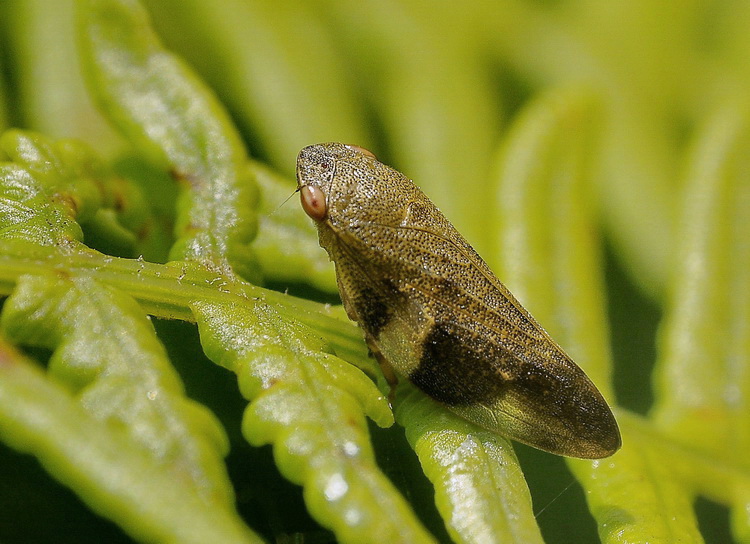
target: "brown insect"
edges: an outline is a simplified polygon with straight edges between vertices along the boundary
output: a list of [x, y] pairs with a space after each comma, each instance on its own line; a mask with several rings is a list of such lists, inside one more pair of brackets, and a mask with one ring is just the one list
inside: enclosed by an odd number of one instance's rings
[[480, 257], [433, 204], [405, 175], [379, 162], [371, 152], [355, 146], [327, 143], [305, 147], [297, 158], [297, 177], [303, 210], [317, 223], [320, 243], [335, 264], [339, 290], [349, 317], [361, 325], [368, 344], [389, 377], [392, 367], [427, 394], [466, 419], [492, 431], [552, 453], [580, 458], [601, 458], [613, 454], [622, 445], [618, 426], [605, 400], [587, 376], [551, 338], [496, 277]]

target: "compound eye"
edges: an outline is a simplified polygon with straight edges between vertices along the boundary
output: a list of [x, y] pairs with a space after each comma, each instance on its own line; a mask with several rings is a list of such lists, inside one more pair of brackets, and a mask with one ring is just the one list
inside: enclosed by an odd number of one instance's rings
[[377, 160], [377, 157], [370, 151], [362, 147], [354, 145], [346, 145], [346, 147], [352, 150], [363, 154], [373, 159]]
[[316, 221], [322, 221], [327, 216], [327, 207], [326, 196], [321, 189], [316, 186], [308, 185], [300, 187], [300, 196], [302, 208], [309, 217]]

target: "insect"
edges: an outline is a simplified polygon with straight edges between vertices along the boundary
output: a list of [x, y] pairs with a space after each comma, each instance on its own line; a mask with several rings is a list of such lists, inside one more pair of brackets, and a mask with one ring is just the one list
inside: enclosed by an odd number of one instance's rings
[[335, 264], [338, 286], [347, 314], [362, 327], [368, 345], [388, 377], [393, 369], [460, 416], [487, 429], [551, 453], [579, 458], [602, 458], [613, 454], [622, 445], [619, 430], [609, 406], [591, 381], [500, 282], [476, 252], [414, 183], [401, 173], [378, 161], [372, 153], [360, 147], [333, 142], [304, 147], [297, 158], [297, 177], [303, 210], [317, 223], [320, 243]]

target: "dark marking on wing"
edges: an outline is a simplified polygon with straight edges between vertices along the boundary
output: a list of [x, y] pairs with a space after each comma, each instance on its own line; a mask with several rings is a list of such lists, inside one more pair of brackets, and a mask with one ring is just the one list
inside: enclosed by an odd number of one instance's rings
[[418, 367], [409, 377], [412, 382], [432, 397], [450, 406], [465, 406], [473, 404], [492, 404], [506, 394], [515, 397], [518, 405], [527, 406], [531, 412], [541, 405], [554, 417], [569, 418], [581, 410], [574, 403], [575, 394], [560, 403], [559, 393], [567, 387], [564, 379], [551, 376], [541, 368], [527, 360], [521, 358], [504, 346], [447, 322], [439, 322], [433, 326], [424, 339], [422, 355]]
[[513, 356], [476, 336], [468, 338], [452, 330], [450, 323], [437, 323], [431, 329], [424, 339], [423, 350], [419, 366], [409, 377], [410, 381], [432, 397], [450, 406], [457, 406], [491, 402], [506, 389], [513, 380], [513, 374], [501, 372], [502, 360]]
[[337, 264], [337, 278], [342, 297], [347, 305], [351, 305], [360, 325], [369, 336], [377, 340], [382, 330], [393, 319], [403, 295], [389, 278], [379, 278], [368, 272], [366, 263], [360, 262], [359, 255], [344, 244], [337, 244], [336, 251], [347, 253], [350, 265], [344, 269]]
[[536, 364], [480, 336], [473, 335], [448, 322], [437, 322], [425, 337], [419, 367], [409, 375], [409, 380], [433, 398], [453, 408], [465, 408], [476, 404], [502, 407], [502, 415], [509, 421], [517, 420], [520, 434], [511, 435], [516, 439], [553, 452], [562, 452], [561, 441], [578, 444], [578, 450], [565, 450], [584, 457], [599, 457], [613, 453], [620, 447], [620, 438], [614, 418], [605, 401], [580, 370], [570, 372], [558, 367], [560, 375], [551, 375], [542, 365]]
[[[393, 300], [394, 294], [392, 284], [387, 291], [392, 291], [384, 293], [383, 290], [377, 287], [364, 287], [353, 298], [353, 303], [364, 328], [374, 339], [378, 338], [381, 331], [392, 319], [394, 310], [393, 305]], [[391, 282], [378, 282], [388, 284]]]

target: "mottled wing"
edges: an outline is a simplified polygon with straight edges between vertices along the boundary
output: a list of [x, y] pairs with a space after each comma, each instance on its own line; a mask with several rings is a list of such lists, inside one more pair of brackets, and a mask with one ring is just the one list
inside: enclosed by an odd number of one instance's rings
[[432, 204], [425, 199], [409, 203], [408, 218], [399, 225], [385, 225], [372, 221], [350, 220], [345, 229], [335, 229], [332, 258], [337, 262], [343, 255], [348, 266], [337, 266], [337, 274], [342, 295], [369, 337], [391, 364], [420, 388], [461, 415], [485, 427], [547, 451], [582, 457], [602, 457], [619, 448], [619, 433], [609, 407], [588, 378], [552, 340], [494, 276], [486, 265]]

